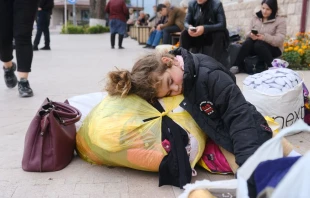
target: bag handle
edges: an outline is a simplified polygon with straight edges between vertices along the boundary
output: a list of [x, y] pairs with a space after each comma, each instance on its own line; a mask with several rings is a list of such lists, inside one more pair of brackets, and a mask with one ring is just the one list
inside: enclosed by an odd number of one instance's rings
[[[51, 102], [54, 107], [53, 110], [55, 113], [59, 118], [62, 124], [66, 126], [69, 125], [73, 124], [79, 121], [81, 117], [81, 112], [76, 108], [70, 105], [65, 103], [55, 102]], [[63, 119], [64, 118], [66, 119]]]

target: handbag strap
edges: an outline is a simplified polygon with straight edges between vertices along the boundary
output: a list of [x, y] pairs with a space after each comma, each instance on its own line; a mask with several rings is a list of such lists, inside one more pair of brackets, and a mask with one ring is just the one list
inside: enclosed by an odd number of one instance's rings
[[60, 120], [62, 124], [66, 126], [66, 125], [70, 125], [75, 123], [79, 121], [81, 117], [81, 112], [76, 108], [70, 105], [65, 103], [55, 102], [51, 102], [54, 107], [53, 110]]
[[54, 111], [60, 118], [66, 118], [66, 120], [62, 119], [62, 124], [65, 125], [70, 125], [75, 123], [79, 121], [81, 117], [81, 113], [79, 110], [72, 106], [68, 104], [57, 102], [52, 102], [54, 106], [55, 106]]

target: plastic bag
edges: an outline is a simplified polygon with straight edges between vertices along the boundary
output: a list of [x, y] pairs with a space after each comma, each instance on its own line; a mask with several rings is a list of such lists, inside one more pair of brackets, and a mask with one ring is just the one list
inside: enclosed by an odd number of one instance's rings
[[[197, 181], [193, 184], [188, 184], [184, 186], [185, 191], [178, 198], [187, 198], [191, 191], [198, 189], [237, 189], [237, 198], [248, 198], [248, 190], [247, 181], [258, 165], [262, 162], [268, 160], [272, 160], [284, 157], [283, 154], [282, 138], [287, 135], [292, 135], [301, 131], [306, 132], [310, 132], [310, 127], [301, 120], [299, 120], [291, 126], [286, 128], [282, 130], [274, 137], [263, 144], [238, 170], [237, 175], [237, 179], [228, 180], [220, 181], [208, 181], [210, 180]], [[310, 189], [309, 187], [310, 183], [308, 177], [310, 173], [309, 165], [310, 161], [310, 151], [304, 156], [303, 156], [293, 165], [291, 169], [284, 177], [280, 182], [273, 193], [271, 197], [273, 198], [294, 197], [307, 197], [310, 193]]]
[[162, 146], [161, 133], [161, 128], [162, 116], [168, 116], [198, 140], [198, 151], [197, 155], [191, 164], [192, 169], [200, 158], [204, 150], [206, 137], [191, 116], [185, 111], [172, 111], [177, 108], [183, 99], [183, 95], [164, 98], [161, 101], [166, 112], [161, 113], [146, 101], [135, 95], [131, 95], [124, 98], [108, 96], [89, 113], [82, 126], [77, 134], [77, 149], [80, 156], [87, 161], [96, 164], [114, 166], [122, 166], [140, 170], [151, 171], [158, 171], [160, 163], [163, 158], [167, 153]]
[[93, 93], [75, 96], [68, 99], [69, 104], [78, 109], [79, 109], [82, 114], [82, 116], [80, 120], [76, 123], [75, 124], [77, 132], [80, 128], [84, 120], [92, 109], [98, 104], [108, 95], [107, 92], [95, 92], [97, 93]]
[[243, 82], [243, 92], [245, 99], [254, 105], [260, 113], [264, 116], [268, 116], [272, 117], [275, 121], [279, 123], [281, 129], [289, 126], [299, 119], [304, 119], [304, 106], [303, 87], [301, 79], [296, 72], [283, 68], [278, 69], [270, 70], [265, 72], [251, 76], [247, 77]]
[[[306, 132], [310, 132], [310, 127], [301, 120], [299, 120], [290, 127], [288, 127], [279, 132], [279, 134], [274, 137], [266, 142], [260, 147], [258, 149], [239, 169], [237, 173], [238, 182], [237, 197], [246, 198], [248, 197], [247, 181], [260, 162], [276, 159], [283, 157], [283, 153], [282, 138], [287, 135], [292, 135], [301, 131]], [[303, 197], [297, 194], [302, 193], [300, 188], [301, 186], [297, 188], [280, 188], [287, 193], [290, 191], [294, 191], [294, 196], [281, 196], [284, 197]], [[304, 172], [299, 170], [299, 173], [294, 177], [298, 177], [300, 180], [304, 180], [307, 178], [301, 179], [308, 176], [303, 173]], [[291, 169], [281, 181], [280, 184], [275, 188], [278, 189], [281, 183], [285, 180], [288, 175], [291, 175]], [[309, 191], [309, 184], [307, 187], [302, 189]], [[296, 181], [298, 180], [290, 180], [291, 183], [293, 181], [302, 184]], [[307, 155], [300, 158], [300, 160], [306, 157], [307, 159]], [[271, 196], [278, 198], [277, 194]], [[300, 161], [298, 159], [297, 163]]]

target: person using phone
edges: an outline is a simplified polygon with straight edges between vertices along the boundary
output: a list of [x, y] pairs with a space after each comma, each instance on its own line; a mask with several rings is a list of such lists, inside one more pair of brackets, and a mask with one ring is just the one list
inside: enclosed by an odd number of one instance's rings
[[181, 33], [180, 40], [180, 47], [184, 48], [191, 51], [193, 53], [202, 53], [210, 56], [225, 65], [226, 64], [222, 57], [223, 52], [225, 51], [228, 46], [229, 42], [229, 37], [228, 32], [226, 28], [226, 19], [224, 10], [222, 4], [220, 0], [197, 0], [189, 2], [187, 13], [184, 21], [185, 30]]
[[257, 55], [259, 60], [263, 61], [268, 67], [272, 67], [271, 62], [272, 64], [273, 59], [280, 56], [283, 51], [283, 44], [285, 39], [286, 33], [286, 20], [284, 16], [278, 9], [277, 0], [263, 0], [261, 3], [261, 9], [256, 13], [251, 22], [246, 41], [243, 43], [239, 53], [233, 67], [229, 70], [234, 74], [245, 71], [244, 64], [245, 57]]

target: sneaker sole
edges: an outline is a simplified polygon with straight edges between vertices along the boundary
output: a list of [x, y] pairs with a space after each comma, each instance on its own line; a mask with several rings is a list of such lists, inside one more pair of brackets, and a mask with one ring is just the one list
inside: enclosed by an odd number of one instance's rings
[[33, 93], [29, 94], [20, 94], [19, 92], [19, 96], [22, 98], [26, 98], [34, 96], [33, 95]]

